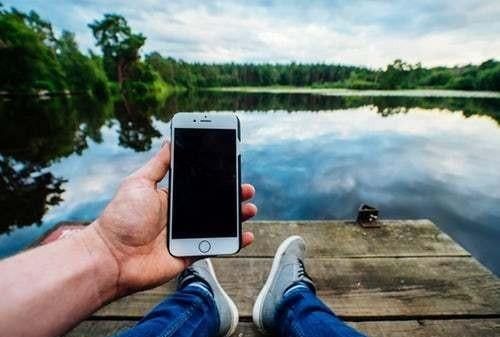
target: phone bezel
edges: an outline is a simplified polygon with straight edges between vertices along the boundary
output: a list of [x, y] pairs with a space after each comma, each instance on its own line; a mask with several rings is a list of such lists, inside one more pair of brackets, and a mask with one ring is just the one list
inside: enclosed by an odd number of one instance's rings
[[[239, 120], [235, 114], [225, 113], [176, 113], [172, 119], [171, 124], [171, 166], [169, 172], [169, 186], [170, 196], [168, 206], [168, 217], [167, 246], [170, 254], [177, 257], [198, 256], [228, 255], [237, 253], [241, 247], [241, 196], [240, 151]], [[175, 151], [174, 147], [175, 141], [175, 128], [212, 129], [230, 129], [235, 130], [236, 136], [236, 168], [237, 184], [235, 193], [236, 197], [237, 223], [236, 222], [237, 232], [235, 237], [197, 238], [172, 239], [172, 212], [174, 199], [173, 180], [175, 176]], [[199, 246], [202, 241], [208, 241], [211, 247], [209, 251], [205, 252], [200, 251]]]

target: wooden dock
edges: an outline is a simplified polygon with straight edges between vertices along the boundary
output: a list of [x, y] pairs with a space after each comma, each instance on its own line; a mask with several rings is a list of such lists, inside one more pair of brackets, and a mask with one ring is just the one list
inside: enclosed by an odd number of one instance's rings
[[[251, 313], [253, 303], [269, 272], [275, 250], [283, 239], [294, 234], [302, 235], [307, 244], [306, 268], [316, 283], [319, 297], [340, 317], [369, 336], [406, 336], [410, 337], [445, 336], [461, 337], [500, 336], [500, 280], [476, 260], [465, 250], [428, 220], [386, 220], [381, 222], [381, 228], [363, 228], [350, 221], [270, 221], [248, 222], [243, 227], [255, 232], [255, 244], [241, 251], [237, 256], [213, 259], [213, 264], [220, 282], [229, 295], [235, 301], [240, 313], [240, 324], [234, 336], [261, 336], [252, 324]], [[108, 336], [123, 328], [131, 326], [173, 290], [174, 286], [172, 281], [165, 285], [124, 298], [108, 305], [70, 332], [67, 336]]]

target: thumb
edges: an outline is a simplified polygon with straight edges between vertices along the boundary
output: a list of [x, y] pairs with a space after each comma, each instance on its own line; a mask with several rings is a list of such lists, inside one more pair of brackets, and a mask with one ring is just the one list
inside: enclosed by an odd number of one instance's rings
[[133, 176], [145, 178], [153, 182], [157, 182], [163, 179], [170, 167], [170, 142], [167, 141], [155, 155], [142, 167], [132, 174]]

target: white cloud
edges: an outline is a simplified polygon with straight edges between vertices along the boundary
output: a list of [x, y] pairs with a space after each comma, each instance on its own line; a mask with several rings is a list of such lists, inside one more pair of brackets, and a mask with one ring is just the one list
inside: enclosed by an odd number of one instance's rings
[[25, 10], [33, 8], [53, 22], [57, 28], [75, 31], [79, 42], [85, 49], [93, 46], [92, 36], [86, 25], [106, 12], [116, 12], [125, 16], [134, 30], [142, 32], [148, 39], [143, 52], [157, 50], [163, 54], [191, 61], [220, 62], [230, 61], [283, 62], [295, 61], [306, 62], [328, 62], [382, 67], [396, 58], [431, 65], [477, 63], [500, 56], [500, 1], [470, 1], [462, 0], [422, 1], [411, 3], [404, 1], [383, 2], [367, 1], [346, 2], [336, 1], [276, 1], [252, 3], [237, 1], [206, 2], [197, 1], [168, 2], [157, 0], [136, 2], [108, 1], [87, 1], [45, 2], [32, 0], [9, 4]]

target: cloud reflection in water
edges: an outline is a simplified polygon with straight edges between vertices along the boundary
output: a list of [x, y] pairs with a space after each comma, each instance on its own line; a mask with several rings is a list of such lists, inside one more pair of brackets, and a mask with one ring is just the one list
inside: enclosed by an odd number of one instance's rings
[[[431, 110], [413, 108], [404, 113], [383, 117], [371, 105], [352, 109], [315, 112], [265, 112], [238, 113], [242, 123], [243, 147], [243, 179], [254, 184], [257, 190], [256, 203], [259, 207], [259, 219], [310, 219], [353, 218], [360, 203], [365, 202], [378, 206], [385, 218], [430, 218], [498, 274], [500, 270], [500, 251], [495, 247], [500, 235], [500, 154], [500, 129], [494, 120], [483, 116], [464, 117], [461, 113], [435, 109]], [[118, 145], [117, 125], [102, 128], [103, 142], [99, 144], [94, 143], [80, 156], [73, 154], [48, 168], [54, 175], [66, 178], [64, 202], [48, 211], [41, 227], [31, 226], [0, 237], [0, 256], [23, 247], [56, 222], [64, 220], [90, 220], [96, 217], [112, 197], [122, 178], [140, 166], [150, 157], [153, 151], [138, 153]], [[169, 133], [169, 123], [155, 121], [154, 127], [164, 135]], [[161, 139], [155, 137], [151, 148], [156, 149], [161, 145]]]

